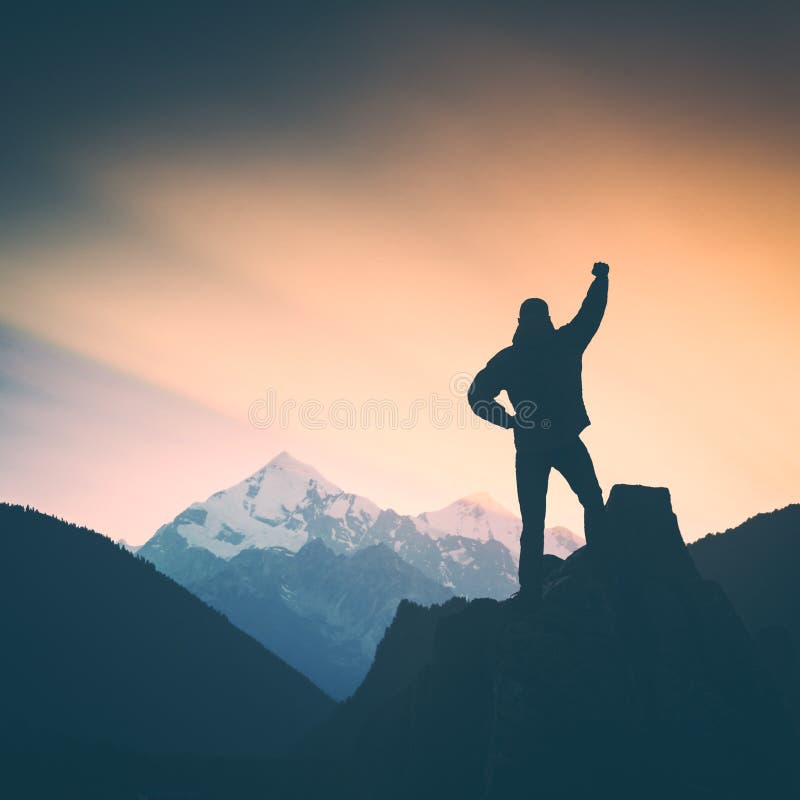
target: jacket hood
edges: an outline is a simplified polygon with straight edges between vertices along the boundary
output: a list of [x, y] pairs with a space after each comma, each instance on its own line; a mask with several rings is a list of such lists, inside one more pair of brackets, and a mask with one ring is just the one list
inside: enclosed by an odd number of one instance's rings
[[540, 318], [525, 318], [520, 320], [512, 339], [512, 344], [516, 347], [526, 348], [539, 346], [549, 341], [555, 332], [555, 329], [549, 316]]

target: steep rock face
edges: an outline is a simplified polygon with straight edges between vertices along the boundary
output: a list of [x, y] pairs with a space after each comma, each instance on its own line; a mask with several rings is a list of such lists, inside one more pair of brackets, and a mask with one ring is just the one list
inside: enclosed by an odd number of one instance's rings
[[391, 510], [381, 512], [370, 531], [371, 538], [393, 549], [402, 559], [415, 566], [427, 576], [460, 595], [469, 597], [484, 596], [506, 598], [517, 589], [517, 566], [511, 552], [499, 540], [491, 538], [481, 539], [438, 532], [431, 536], [431, 529], [421, 530], [412, 518], [402, 516]]
[[[597, 552], [578, 551], [548, 574], [542, 606], [532, 611], [516, 601], [477, 600], [437, 620], [428, 655], [417, 655], [422, 667], [403, 689], [370, 673], [364, 683], [387, 687], [382, 696], [364, 700], [356, 733], [351, 732], [358, 709], [341, 708], [325, 728], [335, 731], [338, 724], [351, 739], [354, 756], [362, 771], [357, 784], [370, 787], [365, 797], [424, 797], [505, 798], [513, 796], [574, 797], [601, 796], [715, 797], [784, 792], [794, 734], [774, 688], [761, 668], [753, 642], [720, 588], [699, 576], [683, 544], [666, 490], [616, 485], [607, 504], [605, 530]], [[400, 614], [378, 651], [395, 649], [390, 640], [401, 631]], [[373, 671], [383, 668], [377, 657]]]

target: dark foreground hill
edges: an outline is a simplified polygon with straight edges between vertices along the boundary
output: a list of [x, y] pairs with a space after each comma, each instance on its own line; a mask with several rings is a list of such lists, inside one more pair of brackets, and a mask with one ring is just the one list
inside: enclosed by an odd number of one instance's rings
[[756, 515], [740, 525], [723, 533], [710, 534], [689, 545], [689, 552], [703, 577], [718, 582], [731, 600], [745, 623], [754, 634], [768, 627], [781, 626], [790, 632], [795, 647], [800, 649], [800, 504], [794, 504], [776, 511]]
[[[609, 497], [605, 535], [597, 552], [578, 551], [565, 561], [549, 558], [543, 604], [535, 611], [510, 601], [453, 599], [429, 608], [403, 602], [355, 696], [326, 716], [331, 703], [299, 676], [182, 589], [105, 538], [19, 507], [0, 506], [4, 554], [0, 751], [0, 795], [13, 797], [192, 798], [437, 798], [717, 798], [793, 797], [797, 739], [761, 638], [753, 639], [717, 583], [703, 579], [683, 544], [666, 490], [617, 486]], [[281, 757], [269, 757], [302, 733], [304, 744]]]
[[758, 648], [718, 585], [700, 577], [682, 541], [666, 490], [616, 485], [609, 498], [603, 547], [591, 554], [582, 549], [549, 571], [544, 601], [538, 610], [527, 610], [516, 601], [454, 601], [428, 610], [404, 603], [377, 652], [375, 663], [361, 688], [307, 742], [318, 758], [350, 759], [358, 771], [352, 793], [371, 798], [650, 797], [790, 797], [796, 740], [781, 697], [763, 666]]
[[702, 576], [720, 584], [758, 644], [765, 664], [776, 684], [780, 689], [794, 718], [796, 727], [800, 727], [800, 504], [794, 504], [775, 511], [756, 515], [735, 528], [716, 534], [710, 534], [689, 545], [688, 549]]
[[0, 663], [0, 684], [3, 738], [13, 742], [61, 740], [152, 755], [189, 754], [196, 756], [267, 756], [288, 751], [297, 737], [328, 714], [334, 703], [309, 681], [177, 584], [101, 535], [20, 506], [0, 505], [0, 545], [3, 555], [3, 578], [0, 582], [2, 659]]

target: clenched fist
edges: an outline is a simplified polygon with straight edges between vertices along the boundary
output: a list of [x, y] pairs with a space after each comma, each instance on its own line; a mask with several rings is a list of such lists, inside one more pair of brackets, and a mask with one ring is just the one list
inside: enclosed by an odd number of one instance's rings
[[609, 264], [602, 262], [596, 262], [593, 266], [592, 270], [592, 274], [596, 276], [607, 276], [609, 272]]

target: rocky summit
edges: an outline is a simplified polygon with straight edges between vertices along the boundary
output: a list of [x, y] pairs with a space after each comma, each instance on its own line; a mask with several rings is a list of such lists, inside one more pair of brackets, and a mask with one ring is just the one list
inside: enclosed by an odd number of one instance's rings
[[374, 665], [361, 687], [308, 742], [318, 758], [347, 757], [355, 764], [354, 795], [366, 797], [486, 798], [535, 797], [789, 797], [795, 739], [791, 723], [761, 661], [759, 650], [718, 585], [701, 577], [685, 549], [667, 489], [619, 485], [609, 495], [602, 534], [591, 553], [584, 547], [562, 562], [550, 560], [541, 604], [536, 608], [516, 600], [454, 600], [427, 610], [404, 603], [377, 651]]

